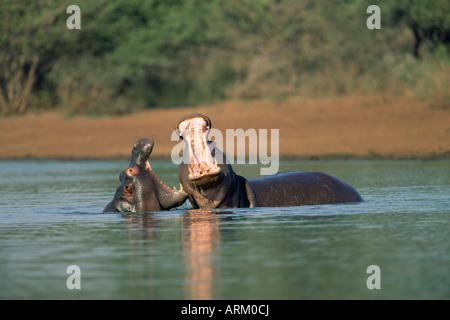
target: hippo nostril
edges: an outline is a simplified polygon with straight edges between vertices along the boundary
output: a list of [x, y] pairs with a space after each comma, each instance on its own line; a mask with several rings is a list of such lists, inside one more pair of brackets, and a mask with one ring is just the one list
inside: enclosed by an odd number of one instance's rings
[[133, 193], [133, 189], [131, 185], [125, 185], [124, 188], [124, 192], [129, 195], [132, 195]]

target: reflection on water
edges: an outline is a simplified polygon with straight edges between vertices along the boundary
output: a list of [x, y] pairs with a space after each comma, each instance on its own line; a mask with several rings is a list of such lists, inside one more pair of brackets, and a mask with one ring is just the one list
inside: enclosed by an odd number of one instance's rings
[[[188, 210], [184, 213], [180, 233], [180, 237], [183, 249], [183, 263], [185, 272], [184, 279], [184, 290], [185, 298], [192, 300], [209, 300], [214, 298], [213, 293], [213, 280], [217, 271], [213, 265], [214, 261], [215, 252], [220, 243], [219, 220], [216, 212], [209, 210], [199, 210]], [[152, 213], [130, 213], [124, 215], [128, 227], [129, 235], [129, 244], [132, 246], [137, 244], [142, 245], [142, 239], [150, 247], [155, 241], [153, 232], [155, 228], [158, 228], [158, 221]]]
[[[353, 299], [450, 299], [450, 242], [446, 241], [450, 224], [450, 161], [353, 161], [291, 162], [281, 163], [281, 170], [302, 170], [327, 172], [353, 184], [365, 199], [364, 203], [295, 207], [212, 210], [191, 210], [188, 205], [172, 211], [122, 214], [100, 214], [104, 205], [110, 201], [118, 182], [117, 175], [128, 164], [120, 161], [101, 162], [13, 161], [0, 163], [0, 298], [35, 299]], [[159, 176], [170, 185], [177, 185], [177, 172], [171, 163], [156, 161], [151, 165]], [[81, 268], [81, 290], [69, 290], [66, 286], [66, 267], [74, 264]], [[381, 290], [371, 290], [366, 287], [368, 265], [379, 265], [381, 272]], [[251, 177], [254, 173], [255, 167], [236, 166], [239, 173]]]
[[219, 220], [211, 210], [188, 210], [189, 218], [183, 221], [183, 236], [182, 234], [184, 263], [186, 273], [184, 286], [185, 296], [189, 299], [198, 300], [213, 299], [212, 286], [213, 279], [215, 278], [213, 263], [214, 251], [216, 250], [220, 240], [219, 233]]

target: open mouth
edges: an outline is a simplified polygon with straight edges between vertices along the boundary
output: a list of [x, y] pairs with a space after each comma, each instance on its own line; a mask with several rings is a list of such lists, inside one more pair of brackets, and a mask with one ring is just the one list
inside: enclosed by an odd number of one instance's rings
[[[186, 146], [184, 154], [184, 163], [188, 163], [188, 168], [189, 172], [188, 176], [191, 181], [199, 182], [206, 179], [217, 177], [221, 171], [216, 159], [210, 148], [207, 138], [211, 125], [210, 119], [202, 115], [193, 115], [184, 118], [178, 123], [177, 127], [180, 137], [186, 142]], [[188, 151], [186, 154], [186, 148]]]

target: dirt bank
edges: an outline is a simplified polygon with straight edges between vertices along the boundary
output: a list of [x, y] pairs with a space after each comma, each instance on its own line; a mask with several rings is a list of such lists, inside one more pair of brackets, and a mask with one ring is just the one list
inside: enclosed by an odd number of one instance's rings
[[211, 116], [213, 127], [221, 130], [242, 128], [267, 129], [279, 129], [279, 147], [281, 156], [290, 157], [342, 157], [371, 158], [375, 157], [388, 158], [430, 158], [450, 155], [450, 110], [434, 109], [429, 107], [426, 102], [401, 98], [366, 95], [304, 101], [296, 99], [280, 102], [263, 100], [263, 101], [240, 102], [232, 101], [205, 106], [150, 110], [120, 117], [91, 118], [85, 117], [67, 118], [58, 113], [46, 113], [15, 118], [0, 118], [0, 159], [26, 158], [83, 159], [118, 158], [128, 158], [133, 144], [139, 137], [153, 137], [155, 141], [154, 157], [170, 157], [171, 150], [178, 143], [170, 140], [173, 128], [179, 118], [187, 113], [198, 112]]

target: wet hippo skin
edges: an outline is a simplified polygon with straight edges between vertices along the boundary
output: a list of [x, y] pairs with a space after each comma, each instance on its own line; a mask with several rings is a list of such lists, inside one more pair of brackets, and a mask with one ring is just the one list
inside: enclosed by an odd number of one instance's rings
[[187, 194], [182, 190], [172, 189], [161, 181], [152, 169], [148, 160], [153, 149], [154, 143], [153, 138], [143, 138], [134, 143], [129, 167], [120, 174], [120, 179], [121, 183], [116, 191], [113, 199], [105, 208], [103, 212], [130, 212], [153, 211], [167, 210], [179, 206], [184, 203], [187, 198]]

